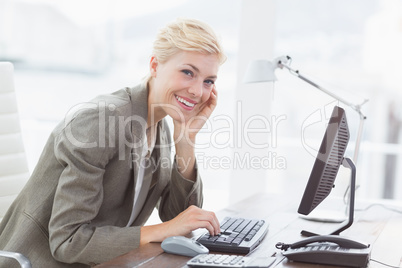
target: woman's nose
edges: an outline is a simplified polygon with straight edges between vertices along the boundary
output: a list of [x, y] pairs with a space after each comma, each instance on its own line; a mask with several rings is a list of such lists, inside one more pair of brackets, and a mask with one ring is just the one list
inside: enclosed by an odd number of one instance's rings
[[188, 91], [193, 97], [201, 97], [202, 95], [202, 91], [203, 83], [201, 83], [197, 82], [192, 85], [191, 86]]

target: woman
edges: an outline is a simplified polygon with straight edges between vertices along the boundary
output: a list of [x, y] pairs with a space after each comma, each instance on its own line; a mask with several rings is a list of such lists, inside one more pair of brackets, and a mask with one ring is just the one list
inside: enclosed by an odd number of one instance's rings
[[[100, 96], [78, 109], [57, 126], [50, 136], [39, 161], [29, 181], [0, 224], [0, 249], [19, 252], [27, 256], [35, 267], [86, 267], [109, 260], [148, 242], [160, 242], [167, 237], [175, 235], [184, 235], [198, 228], [207, 228], [211, 234], [218, 234], [220, 230], [218, 221], [214, 213], [200, 209], [202, 202], [202, 183], [197, 168], [194, 149], [196, 135], [217, 105], [217, 94], [215, 83], [219, 67], [226, 59], [213, 31], [202, 22], [189, 19], [178, 19], [161, 30], [157, 36], [149, 66], [149, 77], [141, 84], [133, 88], [127, 88], [108, 95]], [[159, 210], [159, 214], [163, 223], [151, 226], [143, 226], [156, 206]], [[167, 114], [173, 119], [173, 142], [164, 118]], [[173, 145], [176, 153], [173, 162], [170, 156]]]

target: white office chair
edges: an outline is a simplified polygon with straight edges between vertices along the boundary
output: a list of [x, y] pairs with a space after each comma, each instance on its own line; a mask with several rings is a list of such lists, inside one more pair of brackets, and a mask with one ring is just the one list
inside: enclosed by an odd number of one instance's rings
[[[0, 62], [0, 222], [11, 204], [24, 186], [29, 177], [29, 172], [22, 138], [16, 98], [14, 87], [13, 70], [13, 65], [8, 62]], [[21, 267], [31, 267], [29, 260], [19, 253], [0, 251], [0, 259], [6, 257], [15, 259], [20, 263]]]

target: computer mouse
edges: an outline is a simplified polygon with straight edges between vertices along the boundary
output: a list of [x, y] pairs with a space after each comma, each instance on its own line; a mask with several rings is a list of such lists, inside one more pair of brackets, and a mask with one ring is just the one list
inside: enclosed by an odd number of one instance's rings
[[209, 250], [204, 246], [198, 242], [189, 238], [187, 238], [183, 236], [173, 236], [165, 239], [161, 244], [162, 249], [166, 252], [168, 253], [180, 255], [193, 257], [200, 254], [208, 254]]

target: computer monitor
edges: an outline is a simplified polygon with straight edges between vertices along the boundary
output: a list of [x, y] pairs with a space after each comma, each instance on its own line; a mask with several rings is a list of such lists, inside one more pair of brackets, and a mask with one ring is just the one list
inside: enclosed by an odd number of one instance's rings
[[[342, 108], [335, 106], [332, 113], [316, 158], [308, 181], [297, 212], [304, 215], [307, 215], [315, 209], [330, 193], [334, 186], [334, 182], [341, 164], [352, 170], [350, 207], [349, 220], [346, 225], [330, 234], [338, 234], [350, 226], [353, 222], [354, 197], [355, 179], [355, 168], [353, 163], [349, 158], [343, 158], [349, 141], [349, 131], [345, 112]], [[311, 233], [306, 231], [302, 231], [302, 235], [309, 236], [316, 235], [315, 233]]]

